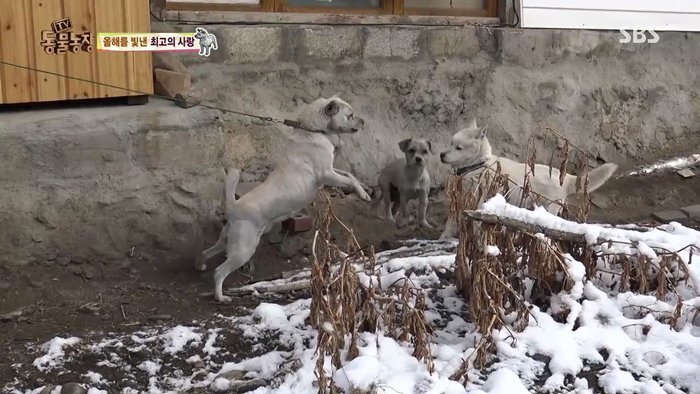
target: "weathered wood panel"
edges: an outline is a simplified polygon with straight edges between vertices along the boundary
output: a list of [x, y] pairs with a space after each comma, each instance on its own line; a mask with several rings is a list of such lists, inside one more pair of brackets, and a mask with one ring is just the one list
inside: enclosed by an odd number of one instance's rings
[[[0, 60], [17, 66], [0, 64], [0, 103], [18, 103], [128, 96], [153, 93], [152, 66], [151, 54], [147, 52], [115, 52], [97, 51], [97, 32], [132, 32], [137, 33], [150, 32], [149, 0], [0, 0]], [[47, 53], [41, 43], [43, 30], [51, 31], [53, 21], [69, 18], [72, 26], [70, 30], [75, 37], [87, 31], [92, 34], [92, 52], [80, 50], [74, 53], [64, 46], [55, 53]], [[104, 86], [89, 81], [110, 85]]]

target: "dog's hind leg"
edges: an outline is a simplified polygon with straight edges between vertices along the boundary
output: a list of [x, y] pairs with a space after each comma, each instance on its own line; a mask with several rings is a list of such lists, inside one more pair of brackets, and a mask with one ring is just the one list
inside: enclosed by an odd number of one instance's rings
[[228, 224], [222, 228], [219, 237], [214, 245], [207, 249], [201, 252], [200, 256], [199, 256], [194, 265], [195, 270], [200, 271], [205, 271], [207, 267], [206, 262], [218, 254], [224, 252], [226, 248], [226, 236], [228, 229]]
[[261, 234], [261, 230], [254, 222], [248, 221], [237, 221], [229, 224], [229, 230], [227, 236], [227, 257], [226, 261], [216, 268], [214, 274], [215, 289], [214, 291], [216, 300], [220, 302], [230, 302], [231, 298], [223, 295], [223, 284], [225, 279], [233, 272], [237, 270], [247, 263], [253, 255], [259, 243]]
[[[232, 213], [235, 205], [235, 193], [240, 177], [240, 171], [235, 168], [229, 168], [226, 172], [224, 185], [225, 197], [225, 213], [227, 217], [233, 214]], [[195, 270], [201, 271], [205, 271], [207, 267], [206, 262], [215, 256], [225, 250], [228, 227], [228, 222], [222, 229], [219, 237], [215, 244], [201, 253], [194, 265]]]

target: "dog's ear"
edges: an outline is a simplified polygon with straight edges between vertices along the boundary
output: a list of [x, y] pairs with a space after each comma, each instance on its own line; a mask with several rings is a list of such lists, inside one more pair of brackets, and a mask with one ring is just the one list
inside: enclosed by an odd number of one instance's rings
[[486, 125], [479, 130], [478, 138], [481, 139], [483, 139], [486, 135], [488, 130]]
[[339, 106], [337, 102], [334, 100], [332, 98], [324, 108], [324, 114], [329, 117], [332, 117], [336, 115], [339, 111]]
[[410, 143], [411, 143], [412, 139], [410, 138], [400, 141], [398, 144], [399, 147], [402, 152], [406, 152]]
[[340, 94], [339, 92], [335, 94], [328, 99], [330, 99], [339, 98]]
[[432, 147], [432, 143], [428, 140], [426, 140], [428, 147], [429, 152], [432, 154], [434, 153]]
[[474, 116], [474, 119], [473, 117], [468, 125], [468, 128], [476, 128], [478, 127], [476, 122], [476, 118]]

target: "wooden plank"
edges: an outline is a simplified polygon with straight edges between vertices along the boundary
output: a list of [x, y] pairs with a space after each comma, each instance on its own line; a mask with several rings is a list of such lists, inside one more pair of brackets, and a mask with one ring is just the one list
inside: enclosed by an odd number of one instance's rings
[[[63, 1], [59, 0], [54, 1], [36, 0], [30, 0], [33, 25], [33, 39], [30, 46], [33, 50], [35, 60], [34, 64], [38, 70], [46, 71], [62, 75], [67, 75], [66, 67], [68, 52], [67, 47], [65, 53], [56, 53], [50, 54], [46, 52], [40, 43], [42, 31], [46, 30], [51, 31], [52, 22], [66, 17], [63, 8]], [[36, 71], [38, 96], [34, 101], [48, 101], [63, 100], [67, 98], [67, 81], [66, 77], [48, 74]]]
[[249, 5], [256, 6], [260, 5], [260, 0], [166, 0], [166, 3], [178, 4], [179, 3], [191, 3], [208, 4], [212, 4], [216, 3], [220, 4], [245, 5]]
[[[21, 0], [0, 0], [0, 26], [2, 39], [0, 43], [3, 61], [24, 67], [35, 67], [31, 62], [31, 54], [33, 46], [38, 44], [36, 38], [32, 36], [29, 24], [31, 4], [27, 1]], [[26, 69], [7, 65], [3, 65], [2, 70], [4, 103], [13, 103], [32, 102], [36, 97], [36, 73]]]
[[[487, 15], [491, 17], [497, 17], [498, 15], [498, 0], [486, 0], [486, 7]], [[503, 0], [501, 1], [505, 1], [507, 0]]]
[[354, 14], [361, 15], [365, 14], [374, 15], [390, 14], [393, 10], [382, 7], [382, 6], [374, 8], [350, 7], [342, 7], [320, 6], [313, 7], [291, 6], [287, 3], [287, 0], [279, 0], [281, 9], [279, 10], [285, 13], [316, 13], [320, 14], [330, 12], [337, 14]]
[[[98, 97], [120, 97], [128, 95], [127, 91], [116, 87], [128, 88], [127, 57], [125, 52], [119, 52], [99, 51], [97, 57], [97, 64], [98, 78], [99, 82], [107, 85], [116, 86], [115, 88], [102, 85], [98, 86]], [[122, 32], [126, 29], [125, 1], [101, 1], [95, 5], [96, 32], [115, 33]]]
[[[4, 99], [3, 78], [4, 66], [0, 64], [0, 104], [2, 104], [5, 102]], [[2, 38], [0, 36], [0, 59], [4, 59], [2, 57], [2, 51], [1, 49], [2, 45], [1, 40], [2, 42]]]
[[[127, 52], [128, 72], [129, 76], [128, 87], [130, 90], [129, 95], [153, 94], [153, 77], [152, 56], [150, 52]], [[150, 33], [150, 27], [149, 0], [125, 0], [126, 31], [133, 33]]]
[[404, 0], [380, 0], [380, 6], [383, 10], [383, 14], [387, 14], [389, 15], [394, 14], [394, 7], [395, 9], [394, 3], [397, 2], [401, 2]]
[[195, 11], [199, 11], [203, 10], [210, 11], [244, 11], [248, 12], [265, 11], [264, 4], [260, 3], [254, 4], [243, 4], [225, 0], [223, 1], [212, 0], [202, 1], [180, 1], [166, 0], [166, 10]]
[[[6, 66], [0, 63], [0, 104], [6, 103], [5, 94], [4, 84], [5, 74], [4, 76]], [[0, 60], [4, 60], [3, 53], [3, 38], [1, 33], [0, 35]], [[6, 25], [3, 22], [3, 14], [0, 13], [0, 31], [2, 31]], [[5, 0], [0, 0], [0, 7], [4, 5], [3, 2]]]
[[393, 0], [393, 14], [401, 16], [405, 15], [404, 10], [404, 0]]
[[498, 25], [500, 22], [499, 18], [487, 17], [452, 16], [434, 16], [412, 15], [403, 16], [397, 15], [371, 15], [300, 13], [236, 12], [237, 11], [223, 12], [199, 11], [165, 11], [162, 15], [163, 19], [170, 21], [201, 23], [230, 23], [253, 24], [260, 23], [349, 25], [401, 24], [406, 25], [435, 26], [492, 25]]
[[[33, 11], [31, 2], [27, 2], [25, 10], [24, 20], [26, 32], [26, 39], [28, 44], [31, 43], [31, 45], [27, 45], [27, 49], [28, 61], [31, 68], [36, 69], [36, 56], [35, 51], [31, 49], [36, 46], [36, 38], [34, 37], [33, 16]], [[31, 93], [32, 101], [40, 101], [38, 82], [38, 72], [31, 70], [30, 73], [30, 87], [29, 89]]]
[[276, 6], [277, 0], [260, 0], [261, 4], [261, 11], [264, 12], [274, 12], [276, 8]]
[[[76, 54], [70, 54], [66, 56], [68, 73], [71, 77], [78, 78], [89, 81], [98, 80], [97, 76], [96, 27], [94, 15], [94, 0], [64, 0], [64, 9], [66, 17], [71, 18], [74, 34], [81, 34], [86, 31], [92, 33], [93, 45], [93, 51], [89, 53], [82, 50]], [[81, 99], [99, 97], [98, 85], [91, 83], [72, 79], [68, 79], [66, 83], [68, 99]]]
[[453, 9], [427, 8], [404, 8], [405, 15], [412, 15], [435, 16], [460, 16], [483, 17], [488, 17], [489, 15], [487, 9]]

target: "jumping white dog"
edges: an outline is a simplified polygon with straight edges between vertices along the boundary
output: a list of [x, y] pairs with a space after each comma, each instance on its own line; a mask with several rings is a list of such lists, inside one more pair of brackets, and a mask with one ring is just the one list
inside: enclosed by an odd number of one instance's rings
[[[521, 205], [521, 195], [520, 191], [529, 168], [528, 164], [518, 162], [491, 154], [491, 146], [486, 136], [487, 127], [478, 127], [474, 119], [468, 127], [455, 133], [452, 138], [450, 149], [440, 154], [441, 161], [452, 166], [455, 174], [461, 176], [465, 179], [476, 179], [483, 171], [496, 169], [496, 163], [500, 164], [502, 174], [509, 177], [511, 186], [507, 195], [507, 202], [516, 205]], [[559, 181], [560, 171], [552, 167], [550, 177], [550, 167], [546, 165], [535, 164], [534, 176], [530, 175], [530, 186], [532, 191], [552, 201], [564, 202], [569, 195], [576, 193], [576, 176], [566, 173], [562, 185]], [[606, 163], [590, 171], [588, 175], [588, 193], [601, 187], [613, 174], [619, 167], [613, 163]], [[439, 239], [454, 238], [458, 230], [456, 223], [452, 218], [448, 218], [443, 232]], [[558, 213], [560, 207], [554, 202], [547, 205], [547, 210], [553, 213]], [[522, 205], [528, 209], [534, 201], [522, 201]]]
[[225, 249], [227, 257], [225, 262], [216, 268], [214, 274], [215, 288], [214, 295], [218, 302], [229, 302], [231, 298], [223, 295], [223, 283], [227, 276], [247, 263], [254, 253], [262, 235], [268, 232], [274, 224], [290, 217], [296, 212], [308, 206], [315, 198], [319, 189], [325, 185], [350, 188], [363, 200], [370, 201], [370, 197], [356, 178], [350, 174], [333, 168], [335, 145], [337, 134], [357, 132], [365, 122], [354, 116], [353, 108], [336, 95], [330, 98], [320, 98], [302, 108], [297, 120], [303, 130], [295, 130], [292, 134], [292, 141], [286, 155], [264, 182], [235, 201], [234, 193], [239, 179], [239, 170], [229, 170], [226, 180], [226, 209], [227, 223], [215, 245], [202, 252], [195, 264], [195, 270], [206, 271], [206, 261]]

